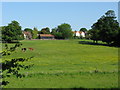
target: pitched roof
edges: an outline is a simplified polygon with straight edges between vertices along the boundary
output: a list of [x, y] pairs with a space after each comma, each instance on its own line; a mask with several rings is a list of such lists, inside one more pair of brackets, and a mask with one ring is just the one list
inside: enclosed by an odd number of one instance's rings
[[27, 35], [32, 33], [24, 31], [23, 30], [23, 34]]
[[54, 37], [54, 35], [50, 34], [40, 34], [40, 36], [45, 37]]

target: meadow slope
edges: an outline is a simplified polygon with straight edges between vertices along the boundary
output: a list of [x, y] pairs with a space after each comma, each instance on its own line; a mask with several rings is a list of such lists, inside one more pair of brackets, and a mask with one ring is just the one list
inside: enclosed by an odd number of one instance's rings
[[[23, 45], [22, 46], [21, 48], [19, 48], [10, 56], [4, 57], [8, 59], [18, 57], [27, 57], [34, 56], [34, 58], [27, 62], [25, 62], [26, 66], [28, 64], [34, 64], [34, 65], [31, 69], [25, 70], [21, 70], [21, 73], [23, 73], [27, 76], [23, 78], [16, 78], [14, 75], [7, 79], [11, 81], [10, 82], [5, 88], [117, 88], [118, 86], [118, 49], [119, 48], [106, 46], [98, 45], [80, 44], [79, 41], [83, 41], [78, 39], [76, 40], [27, 40], [21, 41]], [[26, 52], [22, 52], [21, 49], [23, 47], [30, 48], [28, 47], [34, 48], [34, 50], [33, 51], [27, 50]], [[9, 44], [10, 47], [14, 44]]]

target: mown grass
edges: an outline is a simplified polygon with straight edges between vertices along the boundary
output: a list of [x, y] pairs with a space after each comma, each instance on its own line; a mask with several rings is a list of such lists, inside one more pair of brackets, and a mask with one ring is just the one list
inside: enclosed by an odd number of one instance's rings
[[[118, 49], [119, 48], [106, 46], [98, 45], [81, 44], [80, 41], [84, 41], [85, 40], [81, 40], [77, 39], [79, 40], [27, 40], [21, 41], [23, 44], [22, 47], [18, 48], [16, 52], [15, 52], [10, 56], [4, 57], [8, 59], [15, 57], [27, 57], [34, 56], [34, 58], [24, 64], [34, 64], [34, 65], [31, 69], [27, 70], [21, 70], [21, 73], [23, 73], [27, 76], [23, 78], [17, 78], [13, 76], [7, 79], [11, 81], [10, 82], [5, 88], [117, 88], [118, 86]], [[28, 51], [22, 53], [21, 48], [24, 47], [28, 48], [31, 47], [35, 49], [33, 51], [27, 50]], [[14, 44], [9, 44], [10, 47]], [[88, 40], [91, 42], [93, 41]]]

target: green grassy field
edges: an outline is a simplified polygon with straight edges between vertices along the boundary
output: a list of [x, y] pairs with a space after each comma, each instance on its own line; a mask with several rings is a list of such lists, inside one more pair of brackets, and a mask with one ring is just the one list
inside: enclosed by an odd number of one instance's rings
[[[27, 76], [23, 78], [16, 78], [14, 75], [7, 79], [11, 81], [10, 82], [5, 88], [117, 88], [118, 86], [118, 48], [98, 45], [81, 44], [78, 42], [83, 40], [27, 40], [29, 41], [23, 40], [25, 41], [21, 41], [23, 45], [21, 46], [27, 48], [31, 47], [35, 49], [33, 51], [27, 50], [26, 52], [22, 52], [20, 47], [11, 56], [7, 56], [6, 58], [21, 57], [27, 57], [34, 56], [34, 58], [24, 64], [34, 64], [34, 66], [27, 70], [21, 70], [21, 73], [23, 73]], [[11, 46], [14, 44], [8, 44]]]

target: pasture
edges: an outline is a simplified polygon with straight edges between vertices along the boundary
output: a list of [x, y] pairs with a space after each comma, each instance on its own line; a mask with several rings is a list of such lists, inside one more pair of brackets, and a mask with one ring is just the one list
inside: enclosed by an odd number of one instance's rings
[[[4, 87], [7, 88], [117, 88], [118, 86], [118, 48], [114, 47], [105, 46], [99, 45], [81, 44], [80, 41], [85, 41], [83, 40], [77, 39], [75, 40], [24, 40], [20, 42], [23, 44], [22, 47], [17, 49], [11, 56], [6, 56], [7, 59], [18, 57], [28, 57], [33, 56], [35, 57], [30, 60], [23, 63], [28, 64], [34, 64], [34, 66], [29, 69], [23, 70], [19, 71], [25, 74], [26, 76], [27, 77], [20, 78], [16, 78], [14, 75], [7, 79], [11, 81], [10, 82], [9, 84]], [[22, 52], [20, 48], [32, 48], [35, 50], [31, 51], [27, 49], [26, 52]], [[10, 47], [14, 44], [9, 44]], [[91, 43], [92, 41], [89, 40]], [[84, 40], [87, 41], [89, 41], [88, 40]]]

